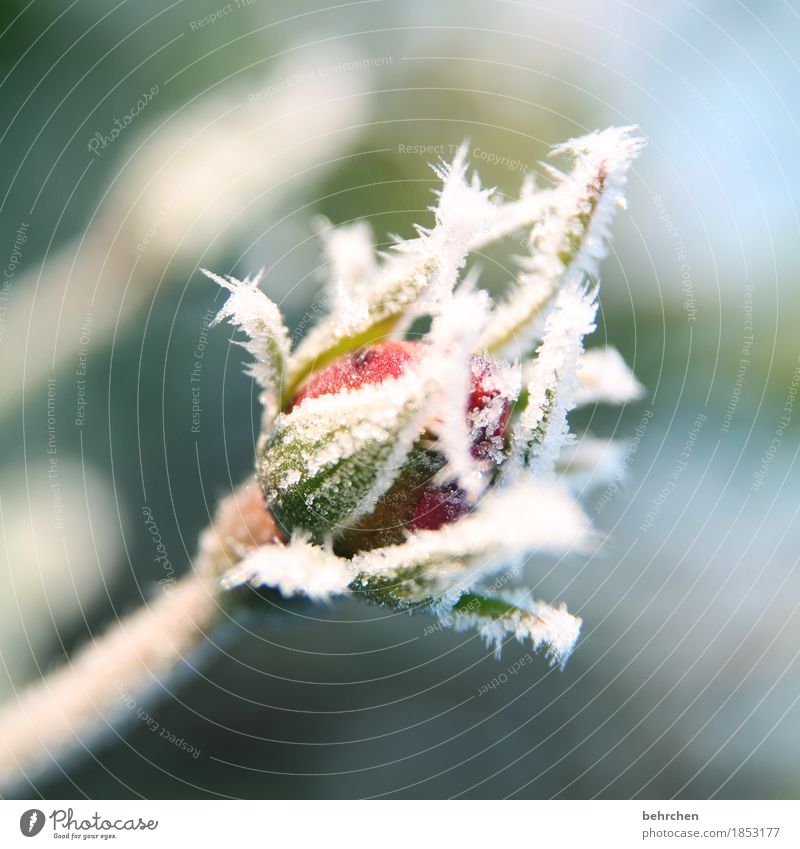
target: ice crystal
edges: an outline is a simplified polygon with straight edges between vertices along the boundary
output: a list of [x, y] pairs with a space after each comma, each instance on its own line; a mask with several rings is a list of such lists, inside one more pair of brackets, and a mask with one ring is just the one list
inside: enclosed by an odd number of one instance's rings
[[[247, 584], [324, 601], [347, 592], [375, 603], [429, 612], [457, 630], [475, 628], [497, 652], [507, 639], [527, 640], [562, 666], [577, 641], [582, 622], [564, 608], [532, 600], [524, 588], [510, 590], [529, 555], [586, 550], [591, 540], [590, 524], [570, 492], [621, 476], [624, 459], [619, 445], [572, 434], [568, 415], [578, 404], [630, 402], [643, 391], [615, 348], [584, 351], [584, 338], [595, 329], [598, 265], [605, 253], [614, 210], [624, 207], [624, 188], [630, 166], [643, 142], [626, 126], [591, 134], [553, 149], [572, 158], [573, 168], [567, 175], [550, 169], [555, 185], [539, 191], [526, 179], [518, 200], [507, 202], [467, 173], [467, 149], [462, 145], [451, 163], [434, 167], [442, 182], [429, 228], [418, 226], [416, 236], [376, 256], [370, 227], [361, 221], [336, 228], [321, 219], [317, 225], [326, 257], [329, 313], [293, 351], [277, 307], [251, 282], [209, 275], [232, 293], [218, 318], [230, 318], [245, 334], [266, 412], [256, 471], [267, 505], [289, 542], [252, 548], [222, 579], [226, 590]], [[503, 301], [494, 307], [467, 263], [472, 251], [523, 228], [530, 233], [517, 280]], [[430, 317], [430, 331], [418, 342], [402, 341], [414, 318]], [[500, 584], [490, 582], [501, 567], [506, 570]]]

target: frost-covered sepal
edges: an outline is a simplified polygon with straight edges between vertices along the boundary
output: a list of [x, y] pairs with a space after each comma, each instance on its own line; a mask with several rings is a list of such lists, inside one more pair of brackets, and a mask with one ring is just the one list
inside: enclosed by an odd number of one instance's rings
[[356, 555], [351, 562], [360, 579], [365, 595], [374, 589], [380, 601], [389, 603], [393, 600], [385, 595], [386, 579], [394, 580], [395, 593], [405, 601], [421, 602], [455, 590], [458, 594], [475, 585], [499, 568], [516, 568], [530, 553], [563, 553], [571, 550], [584, 551], [590, 545], [589, 522], [578, 504], [558, 485], [521, 481], [507, 488], [489, 492], [474, 511], [454, 523], [433, 531], [417, 531], [404, 543], [376, 549]]
[[499, 658], [503, 646], [509, 639], [514, 638], [521, 643], [530, 641], [534, 650], [544, 649], [552, 665], [564, 665], [574, 649], [580, 634], [582, 620], [567, 611], [566, 605], [555, 607], [540, 601], [531, 600], [528, 593], [521, 592], [492, 596], [471, 592], [463, 594], [452, 607], [446, 603], [437, 606], [435, 610], [441, 623], [458, 631], [477, 630]]
[[583, 353], [583, 337], [594, 330], [597, 305], [597, 288], [587, 291], [573, 282], [560, 291], [554, 307], [547, 320], [543, 340], [529, 369], [526, 403], [512, 431], [511, 462], [507, 465], [508, 473], [513, 474], [525, 467], [539, 475], [550, 475], [563, 448], [572, 441], [567, 418], [568, 414], [575, 406], [575, 398], [578, 387], [577, 371], [580, 358]]
[[261, 401], [267, 423], [277, 414], [280, 406], [281, 387], [290, 353], [290, 338], [278, 306], [258, 288], [264, 272], [241, 281], [231, 276], [222, 277], [205, 269], [200, 269], [206, 276], [231, 293], [212, 324], [215, 325], [228, 318], [250, 338], [241, 345], [255, 358], [248, 368], [262, 390]]
[[600, 262], [606, 254], [610, 225], [617, 209], [625, 208], [624, 190], [630, 166], [645, 142], [633, 134], [636, 127], [612, 128], [575, 139], [553, 148], [552, 155], [566, 154], [574, 159], [573, 169], [568, 175], [547, 167], [556, 182], [555, 188], [542, 193], [545, 207], [533, 226], [529, 240], [530, 255], [522, 260], [522, 270], [511, 293], [505, 301], [499, 304], [482, 338], [482, 346], [496, 355], [529, 356], [541, 328], [541, 318], [559, 289], [568, 280], [596, 276]]
[[411, 366], [402, 377], [363, 387], [305, 399], [289, 412], [279, 415], [266, 441], [256, 471], [269, 507], [284, 532], [308, 531], [316, 540], [345, 529], [374, 507], [378, 499], [390, 486], [400, 472], [407, 456], [422, 428], [428, 384], [420, 375], [416, 366]]
[[345, 592], [353, 577], [346, 561], [334, 555], [302, 538], [296, 538], [286, 545], [265, 545], [250, 551], [238, 564], [223, 575], [221, 583], [226, 591], [243, 585], [276, 590], [286, 597], [304, 596], [317, 601], [326, 601]]

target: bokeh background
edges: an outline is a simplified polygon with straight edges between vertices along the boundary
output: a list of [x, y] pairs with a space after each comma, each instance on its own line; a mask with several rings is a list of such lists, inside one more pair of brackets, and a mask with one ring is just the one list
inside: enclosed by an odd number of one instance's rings
[[[609, 124], [639, 123], [650, 144], [630, 175], [629, 212], [619, 218], [603, 275], [602, 320], [591, 344], [614, 342], [648, 389], [644, 401], [621, 410], [599, 407], [574, 416], [575, 428], [622, 441], [628, 473], [623, 484], [587, 493], [586, 509], [607, 537], [591, 558], [530, 566], [537, 597], [565, 601], [586, 620], [581, 644], [563, 673], [513, 644], [498, 662], [473, 634], [425, 633], [431, 621], [345, 602], [328, 608], [256, 613], [233, 621], [152, 711], [158, 722], [200, 753], [167, 743], [140, 721], [17, 789], [20, 796], [86, 797], [796, 797], [800, 791], [800, 573], [798, 563], [800, 336], [797, 329], [800, 14], [793, 3], [446, 0], [439, 2], [180, 1], [5, 0], [0, 7], [1, 180], [0, 391], [0, 695], [5, 698], [159, 589], [159, 581], [184, 571], [215, 502], [251, 471], [257, 405], [228, 328], [207, 328], [221, 295], [197, 268], [244, 275], [265, 266], [265, 288], [301, 332], [320, 287], [320, 253], [311, 222], [319, 214], [339, 223], [366, 216], [380, 245], [428, 220], [434, 177], [417, 146], [468, 143], [484, 181], [511, 195], [554, 142]], [[488, 285], [503, 285], [508, 268], [491, 253], [481, 259]], [[170, 557], [159, 562], [142, 511], [148, 507]], [[198, 348], [203, 352], [201, 373], [191, 380]], [[508, 682], [477, 695], [502, 673]]]

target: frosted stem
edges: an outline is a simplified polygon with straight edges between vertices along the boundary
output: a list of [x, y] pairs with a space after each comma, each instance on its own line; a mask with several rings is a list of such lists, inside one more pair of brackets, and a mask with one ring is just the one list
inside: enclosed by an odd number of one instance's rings
[[158, 695], [158, 684], [170, 676], [184, 657], [202, 644], [219, 617], [222, 590], [218, 575], [238, 560], [237, 544], [262, 544], [275, 538], [274, 524], [261, 505], [257, 486], [250, 480], [222, 502], [212, 525], [202, 535], [199, 553], [189, 573], [81, 649], [66, 663], [26, 689], [0, 709], [0, 786], [30, 776], [95, 742], [102, 734], [131, 714], [133, 706]]

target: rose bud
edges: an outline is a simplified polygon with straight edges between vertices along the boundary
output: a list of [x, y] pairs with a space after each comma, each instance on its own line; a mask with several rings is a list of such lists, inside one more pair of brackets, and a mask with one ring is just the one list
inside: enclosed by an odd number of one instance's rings
[[[440, 483], [434, 479], [445, 466], [444, 456], [436, 449], [434, 421], [429, 427], [423, 427], [391, 486], [378, 497], [372, 509], [354, 522], [337, 524], [331, 528], [337, 553], [350, 555], [357, 551], [401, 541], [407, 530], [434, 530], [461, 517], [473, 507], [464, 490], [454, 483]], [[341, 356], [312, 375], [298, 391], [289, 408], [290, 413], [303, 407], [309, 400], [344, 393], [354, 393], [366, 386], [402, 378], [410, 366], [422, 366], [427, 347], [425, 343], [408, 341], [377, 342]], [[485, 474], [490, 475], [503, 458], [505, 428], [510, 414], [509, 398], [503, 396], [496, 377], [497, 365], [488, 357], [474, 357], [472, 361], [470, 393], [466, 402], [465, 417], [470, 429], [472, 454]], [[273, 509], [280, 524], [291, 522], [295, 511], [283, 509], [283, 499], [278, 499]], [[315, 516], [310, 516], [305, 527], [316, 525]]]

